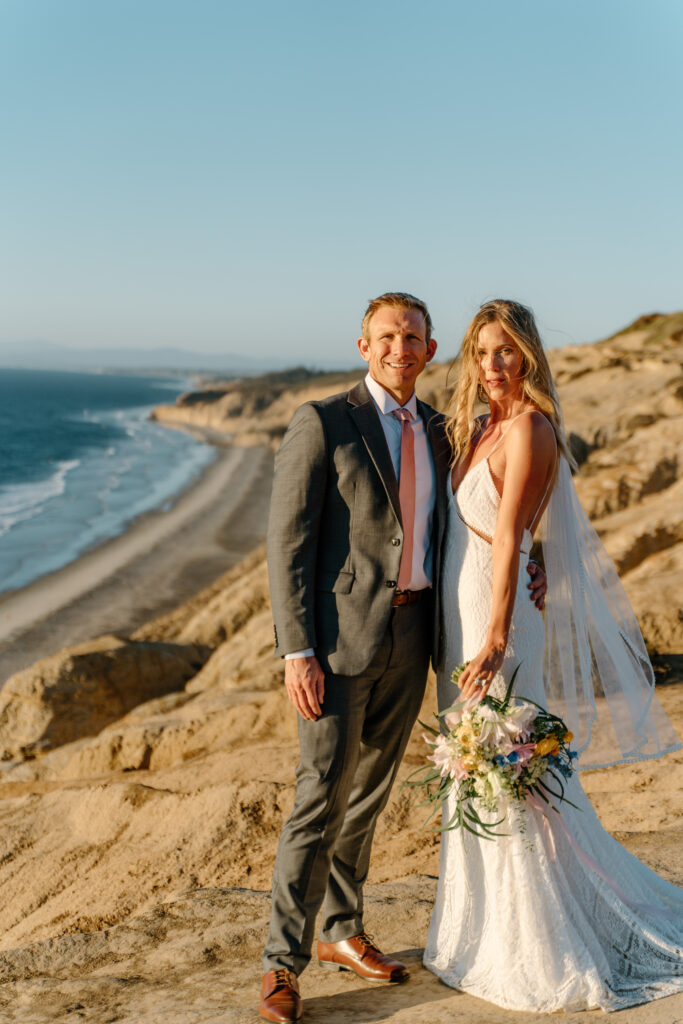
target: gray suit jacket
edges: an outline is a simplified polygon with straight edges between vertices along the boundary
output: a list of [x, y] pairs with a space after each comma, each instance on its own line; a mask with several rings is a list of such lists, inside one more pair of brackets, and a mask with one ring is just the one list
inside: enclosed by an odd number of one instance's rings
[[[397, 481], [379, 416], [364, 381], [347, 392], [301, 406], [293, 417], [276, 458], [268, 533], [268, 565], [275, 632], [275, 653], [280, 656], [296, 650], [313, 647], [324, 672], [357, 676], [368, 666], [381, 640], [389, 619], [399, 569], [403, 537]], [[449, 449], [440, 413], [418, 400], [418, 412], [424, 421], [436, 468], [437, 498], [434, 520], [435, 575], [433, 593], [438, 595], [440, 552], [446, 513], [446, 476], [449, 464]], [[441, 642], [440, 609], [435, 601], [432, 658], [437, 664]]]

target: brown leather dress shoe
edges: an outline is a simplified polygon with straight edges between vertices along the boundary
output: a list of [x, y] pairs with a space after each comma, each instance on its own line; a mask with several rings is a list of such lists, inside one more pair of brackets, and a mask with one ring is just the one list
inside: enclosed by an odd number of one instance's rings
[[352, 970], [361, 977], [370, 981], [399, 983], [408, 979], [410, 973], [403, 964], [380, 952], [366, 933], [362, 932], [358, 935], [336, 943], [318, 942], [317, 948], [318, 958], [321, 965], [331, 970]]
[[298, 981], [296, 976], [290, 969], [272, 969], [263, 976], [260, 995], [259, 1014], [263, 1019], [280, 1024], [293, 1024], [301, 1019], [303, 1012], [303, 1005], [300, 997]]

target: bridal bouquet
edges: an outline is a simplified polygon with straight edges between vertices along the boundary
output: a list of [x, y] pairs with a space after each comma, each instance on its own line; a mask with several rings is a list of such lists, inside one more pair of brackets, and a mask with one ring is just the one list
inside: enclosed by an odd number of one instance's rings
[[[427, 756], [431, 764], [420, 767], [407, 778], [404, 785], [420, 788], [425, 796], [423, 804], [433, 806], [425, 826], [452, 794], [455, 798], [453, 815], [438, 831], [462, 828], [482, 838], [492, 839], [507, 834], [495, 830], [502, 824], [511, 801], [523, 804], [528, 799], [537, 806], [539, 799], [557, 811], [553, 800], [570, 802], [564, 795], [564, 782], [574, 771], [573, 761], [578, 755], [567, 746], [573, 737], [562, 720], [531, 700], [512, 697], [512, 690], [520, 665], [516, 667], [503, 700], [486, 695], [485, 699], [472, 698], [457, 703], [434, 717], [444, 719], [448, 731], [444, 733], [421, 722], [431, 735], [423, 737], [433, 751]], [[453, 671], [452, 679], [456, 685], [465, 665]], [[481, 810], [488, 812], [500, 820], [482, 820]]]

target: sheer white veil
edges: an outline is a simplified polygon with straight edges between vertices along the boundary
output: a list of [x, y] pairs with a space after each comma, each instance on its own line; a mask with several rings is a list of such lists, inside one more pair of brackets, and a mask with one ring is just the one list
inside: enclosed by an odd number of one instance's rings
[[682, 747], [654, 692], [654, 675], [639, 626], [614, 566], [580, 504], [567, 460], [560, 454], [557, 478], [539, 528], [548, 584], [545, 615], [546, 641], [544, 660], [544, 679], [549, 709], [562, 717], [575, 736], [572, 746], [579, 752], [579, 770], [656, 757]]

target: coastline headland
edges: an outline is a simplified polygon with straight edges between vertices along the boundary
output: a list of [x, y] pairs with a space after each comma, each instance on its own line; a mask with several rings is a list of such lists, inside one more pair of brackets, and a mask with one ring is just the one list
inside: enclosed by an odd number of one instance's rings
[[[0, 694], [0, 1017], [9, 1022], [39, 1024], [64, 1019], [179, 1022], [251, 1020], [258, 996], [259, 960], [269, 909], [269, 884], [280, 825], [292, 805], [297, 746], [295, 717], [281, 685], [281, 664], [274, 659], [263, 538], [274, 448], [296, 405], [339, 390], [363, 374], [278, 380], [218, 383], [155, 411], [160, 423], [229, 434], [235, 444], [197, 487], [207, 489], [194, 507], [190, 491], [173, 506], [185, 509], [167, 535], [142, 522], [133, 530], [133, 555], [103, 581], [94, 558], [80, 570], [100, 586], [36, 622], [13, 643], [22, 647], [15, 672]], [[581, 463], [580, 496], [621, 574], [655, 661], [660, 701], [683, 734], [683, 617], [678, 590], [683, 558], [680, 512], [683, 483], [683, 314], [644, 317], [623, 332], [595, 344], [550, 351], [574, 451]], [[419, 967], [438, 869], [438, 835], [421, 830], [424, 813], [396, 786], [377, 830], [368, 889], [367, 926], [413, 969], [409, 985], [371, 990], [353, 975], [330, 975], [313, 965], [305, 974], [307, 1014], [327, 1024], [364, 1024], [369, 1020], [503, 1024], [519, 1017], [448, 989]], [[587, 773], [582, 779], [606, 827], [632, 852], [673, 882], [683, 884], [683, 752], [660, 759]], [[683, 996], [621, 1012], [625, 1024], [671, 1024], [683, 1015]], [[446, 404], [448, 366], [437, 363], [424, 372], [420, 395], [441, 409]], [[419, 726], [412, 736], [400, 780], [424, 758]], [[431, 680], [420, 718], [429, 718], [436, 702]], [[107, 608], [121, 610], [120, 625], [108, 625]], [[584, 1013], [566, 1015], [567, 1024], [587, 1021]]]

